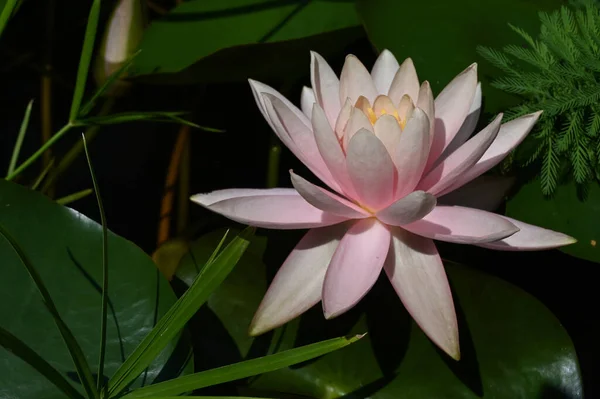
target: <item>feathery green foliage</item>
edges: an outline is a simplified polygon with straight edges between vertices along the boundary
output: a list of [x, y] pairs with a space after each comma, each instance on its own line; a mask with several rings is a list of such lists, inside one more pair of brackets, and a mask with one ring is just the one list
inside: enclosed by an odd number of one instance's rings
[[600, 8], [597, 0], [578, 0], [552, 13], [540, 13], [541, 28], [538, 39], [519, 28], [509, 25], [526, 43], [504, 47], [501, 51], [484, 47], [478, 48], [479, 54], [505, 74], [491, 83], [493, 87], [523, 97], [523, 103], [511, 109], [505, 114], [508, 120], [540, 110], [544, 111], [534, 130], [516, 152], [508, 161], [515, 167], [535, 166], [539, 169], [542, 192], [547, 195], [552, 195], [561, 177], [568, 176], [581, 186], [600, 177]]

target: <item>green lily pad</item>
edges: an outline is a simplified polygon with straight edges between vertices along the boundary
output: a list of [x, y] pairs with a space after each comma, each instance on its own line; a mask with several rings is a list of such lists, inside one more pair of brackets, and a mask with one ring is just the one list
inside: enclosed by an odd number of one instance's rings
[[[334, 320], [325, 321], [318, 305], [297, 320], [270, 334], [254, 339], [253, 348], [259, 339], [272, 338], [275, 348], [282, 350], [342, 334], [369, 333], [361, 342], [304, 364], [263, 375], [236, 387], [245, 396], [274, 397], [306, 397], [323, 399], [344, 398], [451, 398], [582, 397], [582, 382], [575, 350], [569, 336], [552, 313], [533, 297], [510, 283], [477, 270], [453, 263], [446, 264], [453, 290], [461, 334], [462, 359], [457, 363], [437, 349], [410, 318], [388, 282], [383, 278], [356, 308]], [[251, 339], [247, 335], [247, 327], [265, 291], [267, 270], [258, 262], [234, 269], [228, 280], [228, 285], [216, 291], [211, 298], [212, 309], [229, 334], [210, 342], [212, 346], [225, 346], [235, 342], [243, 354]], [[247, 357], [264, 355], [266, 348], [261, 352], [254, 351]]]
[[[560, 7], [562, 2], [558, 0], [464, 0], [457, 2], [442, 0], [433, 0], [426, 3], [415, 1], [377, 0], [357, 0], [357, 8], [369, 37], [372, 42], [380, 51], [387, 48], [400, 60], [409, 57], [413, 58], [420, 80], [429, 80], [436, 94], [459, 73], [474, 62], [480, 62], [478, 75], [483, 85], [483, 91], [486, 102], [486, 111], [496, 113], [502, 111], [509, 106], [514, 105], [517, 98], [497, 90], [488, 91], [491, 75], [498, 72], [477, 54], [476, 48], [481, 45], [496, 48], [515, 43], [520, 42], [519, 36], [509, 28], [508, 23], [518, 26], [526, 31], [534, 33], [539, 31], [540, 25], [538, 15], [538, 11], [551, 11]], [[494, 93], [491, 98], [486, 97], [489, 92]]]
[[535, 180], [526, 184], [507, 202], [506, 211], [507, 216], [532, 224], [561, 232], [570, 235], [579, 241], [577, 243], [560, 248], [564, 252], [577, 257], [595, 262], [600, 262], [600, 185], [596, 183], [590, 184], [588, 194], [583, 200], [578, 197], [577, 188], [573, 182], [565, 185], [558, 186], [555, 193], [551, 198], [547, 198], [542, 194], [539, 181]]
[[[16, 184], [0, 180], [0, 222], [22, 247], [40, 274], [61, 315], [82, 347], [93, 373], [97, 370], [100, 333], [102, 257], [102, 227], [95, 222], [74, 210], [54, 203], [42, 195]], [[134, 244], [109, 232], [109, 304], [105, 378], [112, 375], [158, 320], [176, 301], [176, 296], [149, 257]], [[76, 388], [81, 389], [73, 363], [52, 318], [43, 305], [41, 297], [18, 258], [7, 242], [0, 240], [0, 256], [3, 264], [0, 273], [0, 324], [23, 341], [68, 378]], [[5, 350], [0, 348], [0, 397], [26, 399], [43, 398], [54, 399], [64, 398], [63, 394], [28, 365]], [[188, 336], [183, 335], [168, 347], [132, 386], [139, 386], [189, 373], [191, 349]]]
[[[200, 60], [221, 50], [234, 47], [288, 41], [307, 37], [360, 25], [353, 1], [288, 1], [276, 2], [268, 0], [192, 0], [182, 3], [162, 18], [153, 22], [145, 32], [140, 45], [142, 51], [135, 61], [131, 71], [133, 75], [180, 72]], [[260, 59], [262, 66], [268, 66], [270, 59]], [[251, 62], [252, 58], [243, 59], [244, 64]], [[233, 65], [239, 69], [239, 64]]]

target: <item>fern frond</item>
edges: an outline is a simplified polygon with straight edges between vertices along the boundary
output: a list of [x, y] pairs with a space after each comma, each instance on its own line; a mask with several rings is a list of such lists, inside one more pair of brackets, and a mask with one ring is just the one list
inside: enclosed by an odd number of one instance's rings
[[511, 75], [518, 75], [518, 72], [513, 68], [513, 64], [507, 56], [501, 52], [487, 47], [479, 46], [476, 51], [485, 59], [493, 65], [499, 69]]
[[545, 195], [549, 195], [553, 193], [557, 185], [558, 179], [558, 174], [560, 167], [560, 161], [556, 150], [554, 146], [554, 142], [551, 136], [549, 136], [546, 141], [545, 146], [546, 151], [543, 158], [540, 178], [542, 191]]
[[594, 107], [593, 107], [588, 117], [588, 121], [586, 127], [586, 134], [591, 137], [596, 137], [600, 131], [600, 112]]
[[584, 135], [583, 114], [583, 109], [577, 109], [568, 114], [566, 123], [564, 125], [562, 130], [559, 135], [559, 139], [556, 146], [559, 152], [565, 152], [576, 142], [578, 137]]
[[586, 182], [591, 176], [591, 166], [587, 147], [589, 144], [589, 138], [583, 134], [575, 137], [576, 142], [572, 151], [570, 152], [571, 156], [571, 163], [573, 170], [573, 175], [577, 183], [582, 184]]

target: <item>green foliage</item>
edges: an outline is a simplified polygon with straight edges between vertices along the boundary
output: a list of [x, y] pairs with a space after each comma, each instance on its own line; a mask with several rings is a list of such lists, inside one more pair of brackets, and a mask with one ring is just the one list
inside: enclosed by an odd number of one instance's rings
[[509, 120], [523, 115], [540, 110], [544, 111], [534, 131], [509, 161], [516, 167], [535, 165], [540, 174], [541, 190], [546, 195], [553, 194], [561, 177], [568, 176], [579, 185], [585, 185], [598, 177], [600, 169], [600, 63], [600, 9], [596, 0], [580, 0], [551, 13], [540, 12], [541, 29], [539, 37], [535, 39], [522, 29], [509, 25], [525, 42], [521, 45], [507, 45], [501, 51], [485, 47], [478, 48], [479, 53], [505, 75], [492, 82], [492, 86], [509, 93], [517, 94], [523, 98], [523, 102], [506, 113]]

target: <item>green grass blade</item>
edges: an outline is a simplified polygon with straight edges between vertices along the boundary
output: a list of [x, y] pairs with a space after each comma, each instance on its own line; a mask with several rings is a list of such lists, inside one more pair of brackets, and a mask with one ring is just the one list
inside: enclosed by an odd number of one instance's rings
[[124, 399], [145, 398], [163, 395], [178, 395], [198, 389], [244, 378], [276, 370], [306, 361], [344, 347], [360, 339], [362, 335], [349, 338], [344, 337], [336, 338], [270, 355], [186, 376], [134, 390], [122, 398]]
[[224, 130], [199, 125], [181, 118], [180, 115], [186, 114], [184, 112], [126, 112], [103, 116], [92, 117], [78, 120], [78, 123], [86, 125], [107, 125], [141, 121], [166, 122], [183, 124], [209, 132], [218, 133], [224, 132]]
[[94, 192], [94, 190], [92, 189], [85, 189], [80, 191], [79, 191], [58, 199], [57, 198], [55, 202], [56, 202], [61, 205], [67, 205], [78, 200], [86, 197]]
[[26, 269], [42, 297], [44, 304], [52, 316], [58, 328], [70, 354], [81, 382], [89, 398], [99, 399], [98, 393], [95, 389], [94, 379], [84, 354], [76, 339], [66, 324], [62, 319], [52, 299], [39, 274], [29, 259], [20, 246], [8, 231], [0, 223], [0, 233], [11, 246]]
[[222, 247], [224, 243], [225, 242], [230, 230], [228, 229], [225, 233], [215, 249], [210, 256], [206, 263], [207, 264], [211, 264], [214, 260], [218, 254]]
[[77, 118], [82, 118], [89, 114], [93, 108], [96, 102], [112, 85], [114, 83], [128, 70], [137, 56], [142, 50], [139, 50], [136, 52], [124, 62], [124, 64], [108, 77], [100, 87], [93, 95], [89, 101], [81, 108]]
[[87, 25], [85, 33], [83, 46], [78, 69], [74, 93], [71, 105], [69, 120], [73, 123], [77, 118], [84, 93], [90, 65], [93, 54], [95, 40], [98, 27], [99, 14], [101, 0], [93, 0], [92, 6], [89, 13]]
[[0, 345], [28, 364], [32, 367], [64, 393], [69, 399], [83, 399], [82, 395], [64, 378], [62, 374], [58, 371], [26, 344], [8, 331], [0, 326]]
[[252, 397], [230, 396], [176, 396], [151, 396], [153, 397], [148, 397], [148, 399], [186, 399], [190, 398], [207, 399], [269, 399], [267, 398]]
[[26, 108], [25, 114], [21, 124], [16, 143], [15, 144], [10, 162], [7, 174], [8, 176], [14, 172], [18, 159], [22, 145], [28, 126], [32, 109], [33, 104], [33, 100], [31, 100]]
[[108, 233], [106, 217], [96, 177], [86, 143], [85, 135], [82, 133], [82, 140], [85, 154], [93, 185], [95, 194], [97, 201], [101, 219], [102, 229], [102, 268], [103, 272], [102, 287], [101, 323], [100, 342], [97, 382], [97, 390], [102, 392], [104, 379], [104, 366], [106, 350], [107, 321], [108, 307], [108, 245]]
[[55, 161], [55, 158], [53, 157], [40, 174], [33, 183], [30, 188], [33, 190], [37, 190], [39, 186], [45, 178], [54, 165]]
[[206, 263], [190, 287], [169, 310], [166, 315], [162, 317], [154, 328], [144, 339], [109, 380], [108, 387], [108, 397], [114, 397], [130, 385], [181, 330], [187, 322], [208, 299], [211, 294], [230, 273], [243, 254], [250, 243], [249, 239], [255, 230], [249, 227], [231, 241], [221, 253], [216, 257], [212, 263]]
[[6, 0], [4, 7], [0, 13], [0, 37], [3, 32], [8, 22], [12, 15], [19, 0]]

